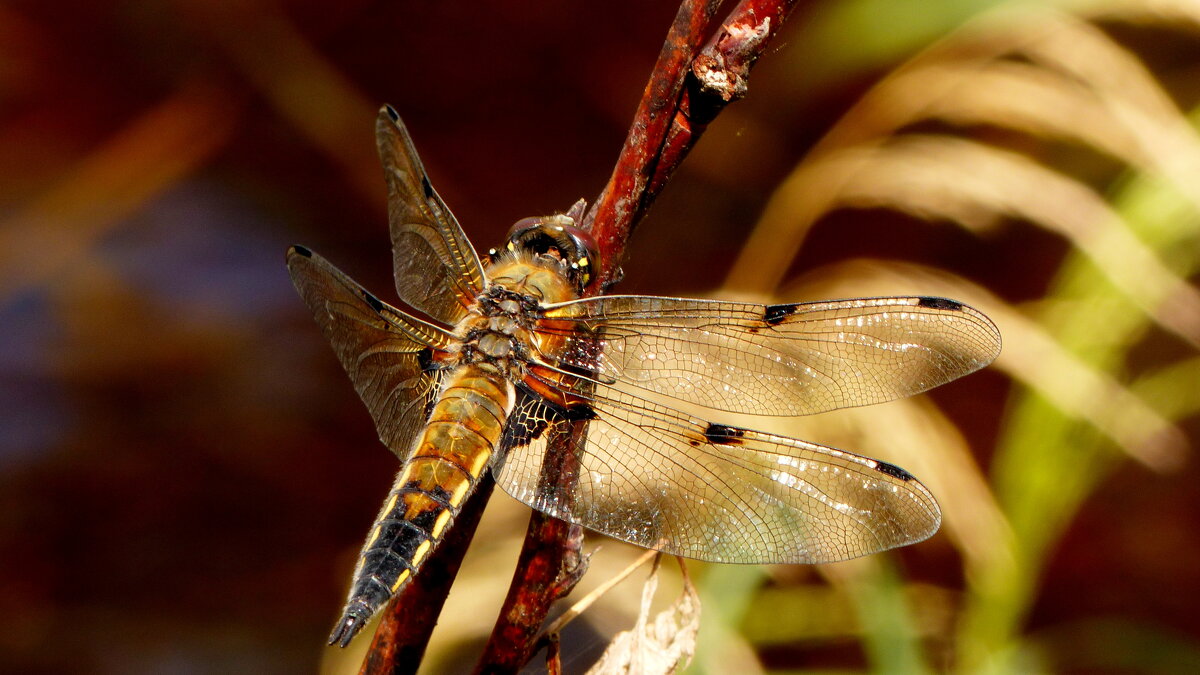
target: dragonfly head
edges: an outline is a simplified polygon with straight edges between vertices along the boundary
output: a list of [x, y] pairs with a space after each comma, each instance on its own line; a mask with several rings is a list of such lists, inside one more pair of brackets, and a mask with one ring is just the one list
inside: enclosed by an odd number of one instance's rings
[[590, 235], [575, 226], [575, 221], [570, 215], [560, 215], [526, 218], [514, 224], [509, 233], [505, 247], [510, 252], [525, 252], [535, 258], [548, 258], [560, 265], [567, 277], [575, 286], [577, 291], [581, 291], [592, 279], [598, 257], [595, 244]]

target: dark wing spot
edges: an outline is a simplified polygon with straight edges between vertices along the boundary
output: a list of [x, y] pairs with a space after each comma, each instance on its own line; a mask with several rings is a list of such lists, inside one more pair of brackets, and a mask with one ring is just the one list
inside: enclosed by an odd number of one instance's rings
[[565, 409], [564, 414], [565, 419], [569, 421], [581, 421], [594, 419], [598, 416], [595, 411], [591, 406], [584, 404], [576, 404]]
[[385, 105], [384, 108], [387, 114], [392, 121], [397, 123], [401, 120], [397, 112], [393, 107], [389, 105]]
[[596, 418], [597, 414], [590, 406], [583, 403], [576, 403], [566, 407], [554, 403], [529, 390], [523, 383], [516, 383], [523, 399], [519, 402], [508, 420], [500, 446], [504, 451], [527, 446], [534, 441], [542, 438], [550, 427], [559, 427], [566, 422], [591, 420]]
[[960, 303], [950, 299], [935, 297], [920, 297], [917, 305], [920, 307], [943, 310], [954, 311], [961, 311], [964, 306]]
[[421, 179], [423, 192], [426, 200], [434, 198], [434, 191], [428, 178], [428, 177], [423, 175]]
[[312, 258], [312, 251], [303, 246], [297, 245], [291, 246], [291, 251], [303, 257], [308, 258]]
[[523, 447], [540, 438], [548, 427], [548, 422], [544, 419], [529, 417], [523, 419], [511, 420], [505, 430], [505, 437], [503, 445], [507, 447]]
[[905, 470], [895, 465], [886, 462], [876, 461], [875, 469], [880, 472], [906, 482], [914, 480], [914, 476]]
[[744, 429], [724, 425], [714, 424], [710, 424], [704, 433], [705, 438], [712, 444], [735, 445], [741, 445], [745, 433]]
[[372, 309], [377, 312], [382, 312], [384, 309], [384, 304], [370, 292], [363, 290], [362, 293], [363, 298]]
[[772, 305], [766, 306], [763, 319], [768, 325], [776, 325], [782, 322], [788, 316], [796, 311], [797, 305], [793, 304], [781, 304], [779, 305]]

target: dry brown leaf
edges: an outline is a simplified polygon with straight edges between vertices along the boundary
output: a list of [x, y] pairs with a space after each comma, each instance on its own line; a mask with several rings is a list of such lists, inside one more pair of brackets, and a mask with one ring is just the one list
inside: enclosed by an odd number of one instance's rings
[[666, 609], [651, 618], [651, 604], [658, 585], [658, 565], [656, 564], [643, 588], [642, 603], [638, 619], [633, 629], [619, 633], [613, 640], [600, 659], [589, 671], [589, 675], [654, 675], [674, 673], [687, 666], [695, 652], [700, 613], [700, 604], [697, 592], [680, 561], [683, 578], [683, 589], [679, 598]]

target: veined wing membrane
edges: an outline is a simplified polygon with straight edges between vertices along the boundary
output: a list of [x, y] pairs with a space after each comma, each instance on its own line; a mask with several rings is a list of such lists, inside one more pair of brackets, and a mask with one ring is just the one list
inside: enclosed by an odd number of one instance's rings
[[999, 355], [1000, 332], [985, 315], [964, 304], [940, 298], [918, 297], [871, 298], [768, 306], [744, 303], [638, 296], [603, 296], [546, 306], [544, 332], [566, 331], [566, 346], [558, 354], [540, 356], [556, 366], [592, 374], [596, 379], [632, 393], [647, 391], [722, 411], [769, 415], [803, 415], [888, 401], [919, 393], [982, 368]]
[[454, 325], [467, 314], [467, 308], [485, 287], [484, 274], [479, 258], [456, 219], [432, 187], [407, 131], [396, 112], [388, 105], [379, 111], [376, 127], [377, 143], [388, 187], [388, 210], [393, 249], [396, 286], [400, 298], [413, 307], [448, 325]]
[[533, 508], [633, 544], [691, 558], [726, 563], [820, 563], [848, 559], [920, 541], [932, 535], [940, 525], [940, 510], [928, 490], [900, 467], [800, 440], [710, 423], [600, 386], [585, 410], [587, 432], [576, 451], [575, 484], [540, 480], [550, 430], [564, 424], [573, 414], [530, 394], [521, 400], [511, 418], [497, 483], [509, 494]]
[[293, 281], [367, 406], [375, 422], [381, 441], [403, 460], [407, 458], [413, 438], [426, 416], [427, 409], [437, 390], [438, 371], [431, 367], [433, 353], [444, 349], [453, 336], [444, 330], [408, 315], [382, 302], [318, 255], [297, 245], [287, 252], [287, 265]]

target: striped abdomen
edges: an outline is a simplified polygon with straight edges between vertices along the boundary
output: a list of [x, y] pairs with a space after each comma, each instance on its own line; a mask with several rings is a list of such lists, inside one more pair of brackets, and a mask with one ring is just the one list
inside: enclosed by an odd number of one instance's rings
[[445, 386], [420, 437], [415, 442], [414, 451], [398, 475], [392, 489], [371, 530], [356, 567], [352, 588], [341, 618], [329, 640], [345, 647], [372, 615], [414, 575], [443, 536], [488, 465], [500, 436], [513, 399], [513, 387], [496, 369], [483, 365], [458, 366], [446, 379]]

